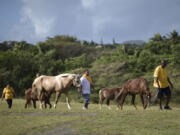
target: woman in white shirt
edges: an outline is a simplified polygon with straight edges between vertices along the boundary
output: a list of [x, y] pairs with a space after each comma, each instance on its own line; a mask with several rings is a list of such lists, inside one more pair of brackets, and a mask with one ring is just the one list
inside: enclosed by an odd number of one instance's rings
[[83, 75], [80, 79], [81, 83], [81, 92], [84, 98], [84, 105], [83, 109], [85, 110], [88, 109], [88, 105], [90, 100], [91, 88], [92, 87], [93, 87], [92, 83], [92, 79], [89, 75], [89, 72], [90, 71], [86, 70]]

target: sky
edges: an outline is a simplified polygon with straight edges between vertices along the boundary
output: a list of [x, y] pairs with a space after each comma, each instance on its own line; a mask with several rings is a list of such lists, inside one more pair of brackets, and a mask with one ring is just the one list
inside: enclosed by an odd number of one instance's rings
[[48, 37], [52, 37], [56, 35], [67, 35], [74, 36], [81, 40], [93, 41], [97, 42], [112, 43], [114, 38], [117, 43], [121, 43], [128, 40], [141, 40], [148, 41], [154, 34], [159, 33], [165, 35], [176, 29], [179, 34], [180, 30], [180, 0], [0, 0], [0, 42], [13, 40], [20, 41], [24, 40], [30, 43], [34, 43], [45, 41]]

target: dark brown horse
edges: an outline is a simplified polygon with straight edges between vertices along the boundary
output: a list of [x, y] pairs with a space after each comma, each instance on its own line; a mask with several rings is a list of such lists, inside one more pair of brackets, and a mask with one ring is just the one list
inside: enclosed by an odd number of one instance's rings
[[122, 110], [123, 104], [124, 102], [126, 97], [128, 94], [132, 96], [132, 98], [131, 102], [137, 110], [137, 107], [135, 105], [135, 100], [136, 94], [139, 94], [141, 99], [142, 105], [143, 103], [143, 108], [146, 109], [146, 108], [149, 103], [150, 98], [151, 96], [147, 81], [146, 79], [142, 78], [137, 78], [135, 79], [129, 80], [125, 83], [122, 85], [122, 89], [119, 93], [116, 98], [116, 101], [119, 97], [120, 99], [119, 106], [120, 104]]
[[111, 109], [109, 105], [110, 105], [110, 101], [116, 99], [114, 98], [118, 95], [121, 90], [121, 88], [104, 88], [100, 90], [99, 93], [99, 98], [100, 110], [102, 107], [103, 101], [106, 100], [106, 103], [109, 109]]
[[[31, 100], [33, 103], [33, 107], [36, 108], [36, 102], [38, 99], [37, 95], [33, 93], [31, 88], [30, 88], [26, 90], [25, 93], [25, 97], [26, 101], [25, 104], [25, 108], [29, 107], [30, 105], [31, 107]], [[45, 108], [47, 108], [47, 104], [49, 104], [49, 108], [53, 107], [52, 106], [50, 102], [50, 97], [51, 93], [44, 92], [42, 96], [43, 102], [44, 100]]]

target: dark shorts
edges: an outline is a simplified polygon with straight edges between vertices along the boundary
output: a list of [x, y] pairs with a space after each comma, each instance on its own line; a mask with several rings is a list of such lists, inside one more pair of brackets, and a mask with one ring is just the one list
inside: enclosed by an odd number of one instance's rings
[[165, 94], [166, 97], [170, 97], [171, 95], [171, 91], [169, 87], [165, 87], [167, 88], [159, 88], [157, 89], [158, 91], [157, 97], [160, 98], [162, 98]]
[[8, 103], [8, 108], [11, 108], [12, 106], [12, 99], [6, 99], [7, 105]]

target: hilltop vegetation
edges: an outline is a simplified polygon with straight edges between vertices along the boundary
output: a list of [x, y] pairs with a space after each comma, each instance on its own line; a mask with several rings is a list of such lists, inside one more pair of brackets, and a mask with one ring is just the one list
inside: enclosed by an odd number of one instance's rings
[[[41, 74], [50, 75], [57, 75], [61, 73], [69, 72], [76, 73], [81, 73], [87, 68], [89, 69], [94, 80], [95, 84], [96, 91], [93, 92], [92, 100], [97, 103], [97, 94], [99, 89], [103, 87], [118, 87], [125, 81], [136, 77], [143, 76], [148, 80], [151, 87], [152, 85], [153, 76], [152, 78], [154, 68], [159, 64], [161, 59], [167, 59], [169, 62], [170, 75], [175, 85], [174, 93], [176, 102], [180, 102], [178, 95], [180, 95], [180, 90], [178, 89], [180, 86], [179, 79], [180, 73], [179, 69], [180, 67], [180, 35], [175, 31], [171, 31], [167, 36], [163, 36], [159, 34], [155, 34], [148, 42], [142, 45], [122, 44], [115, 43], [106, 45], [98, 44], [92, 41], [91, 42], [85, 41], [81, 41], [74, 37], [64, 35], [52, 37], [43, 42], [40, 42], [34, 45], [30, 44], [25, 41], [18, 42], [16, 41], [5, 41], [0, 44], [0, 89], [2, 90], [8, 82], [14, 87], [16, 92], [18, 96], [22, 97], [24, 94], [24, 90], [31, 87], [33, 81], [37, 73]], [[72, 93], [76, 93], [74, 90]]]

